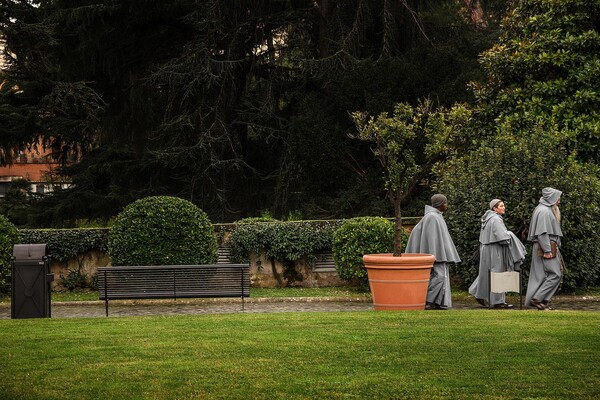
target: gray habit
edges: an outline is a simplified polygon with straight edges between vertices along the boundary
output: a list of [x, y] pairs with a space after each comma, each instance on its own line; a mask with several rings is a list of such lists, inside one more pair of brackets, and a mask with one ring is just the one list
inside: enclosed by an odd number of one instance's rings
[[434, 255], [436, 259], [431, 272], [426, 302], [440, 306], [450, 308], [452, 304], [449, 275], [449, 263], [458, 263], [460, 260], [458, 253], [448, 231], [442, 212], [426, 204], [424, 216], [411, 232], [406, 248], [406, 253], [422, 253]]
[[529, 305], [532, 298], [542, 301], [549, 301], [559, 287], [562, 275], [560, 260], [560, 251], [556, 258], [546, 259], [538, 255], [538, 248], [541, 247], [544, 252], [551, 252], [551, 242], [555, 242], [558, 248], [560, 245], [562, 234], [560, 224], [552, 211], [552, 206], [560, 197], [561, 192], [552, 188], [551, 191], [545, 194], [540, 200], [540, 202], [534, 211], [530, 223], [528, 240], [533, 241], [532, 258], [531, 267], [526, 295], [526, 304]]
[[505, 293], [489, 293], [489, 272], [501, 272], [518, 270], [523, 262], [526, 254], [525, 246], [521, 242], [513, 233], [506, 228], [501, 215], [491, 210], [489, 210], [483, 215], [479, 240], [480, 244], [480, 255], [479, 274], [469, 289], [469, 293], [478, 299], [490, 300], [491, 305], [501, 304], [505, 303]]

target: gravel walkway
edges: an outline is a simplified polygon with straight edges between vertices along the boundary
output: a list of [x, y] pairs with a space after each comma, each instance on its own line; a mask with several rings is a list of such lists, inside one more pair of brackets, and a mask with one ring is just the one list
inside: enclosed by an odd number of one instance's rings
[[[180, 300], [151, 300], [111, 301], [109, 308], [109, 317], [157, 315], [178, 315], [228, 313], [237, 313], [242, 311], [242, 302], [238, 299], [184, 299]], [[372, 303], [361, 298], [251, 298], [245, 300], [244, 311], [248, 313], [287, 312], [333, 312], [364, 311], [373, 310]], [[105, 317], [105, 307], [103, 301], [87, 301], [83, 302], [52, 302], [51, 314], [53, 318], [92, 317]], [[600, 297], [589, 297], [556, 296], [551, 305], [558, 311], [578, 310], [583, 311], [600, 311]], [[466, 300], [454, 300], [453, 310], [478, 309], [483, 308], [472, 299]], [[10, 303], [1, 303], [0, 308], [0, 319], [10, 319]], [[512, 298], [508, 300], [518, 309], [520, 300]], [[490, 310], [490, 312], [511, 312], [511, 310]], [[532, 313], [538, 310], [530, 309]]]

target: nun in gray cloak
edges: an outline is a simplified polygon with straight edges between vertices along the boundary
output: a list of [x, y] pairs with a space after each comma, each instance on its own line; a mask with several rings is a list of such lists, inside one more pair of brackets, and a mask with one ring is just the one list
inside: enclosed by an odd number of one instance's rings
[[434, 255], [436, 259], [431, 272], [426, 301], [428, 309], [446, 309], [452, 307], [451, 290], [449, 276], [449, 263], [456, 263], [461, 262], [458, 253], [450, 235], [442, 213], [448, 209], [447, 199], [444, 195], [436, 194], [431, 199], [432, 206], [426, 205], [424, 215], [420, 222], [415, 226], [411, 232], [406, 248], [406, 253], [422, 253]]
[[528, 240], [533, 241], [532, 259], [525, 304], [533, 306], [540, 310], [549, 308], [548, 304], [554, 294], [558, 290], [562, 277], [561, 264], [562, 260], [559, 249], [561, 242], [562, 233], [560, 225], [560, 212], [558, 206], [562, 192], [549, 187], [543, 189], [539, 203], [533, 213], [529, 229]]
[[513, 233], [506, 228], [502, 216], [506, 212], [505, 204], [499, 199], [495, 199], [490, 202], [490, 209], [486, 211], [481, 220], [481, 228], [479, 240], [480, 244], [480, 251], [479, 274], [469, 289], [469, 293], [475, 297], [479, 303], [485, 306], [488, 299], [495, 308], [510, 308], [513, 306], [505, 303], [505, 293], [491, 293], [489, 284], [490, 272], [502, 272], [518, 270], [525, 259], [526, 251], [525, 247]]

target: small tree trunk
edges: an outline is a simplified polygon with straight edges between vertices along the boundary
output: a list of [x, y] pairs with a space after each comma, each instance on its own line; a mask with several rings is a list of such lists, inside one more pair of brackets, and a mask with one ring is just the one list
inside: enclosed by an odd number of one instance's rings
[[328, 24], [329, 26], [328, 16], [329, 0], [320, 0], [318, 3], [319, 17], [319, 37], [318, 41], [319, 53], [319, 58], [323, 59], [329, 56], [329, 43]]
[[402, 234], [403, 228], [401, 210], [401, 200], [400, 196], [396, 195], [393, 201], [394, 205], [395, 215], [395, 224], [394, 243], [394, 247], [393, 256], [401, 256], [402, 250]]

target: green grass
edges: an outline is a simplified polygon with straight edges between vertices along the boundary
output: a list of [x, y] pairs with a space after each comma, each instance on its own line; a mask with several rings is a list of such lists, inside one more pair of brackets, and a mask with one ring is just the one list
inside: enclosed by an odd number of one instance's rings
[[485, 310], [466, 310], [439, 313], [426, 311], [239, 314], [69, 319], [0, 320], [0, 344], [2, 351], [0, 374], [0, 397], [4, 399], [335, 399], [415, 399], [455, 398], [464, 399], [600, 399], [600, 347], [598, 340], [599, 312], [560, 312], [544, 313], [528, 311], [492, 312]]

